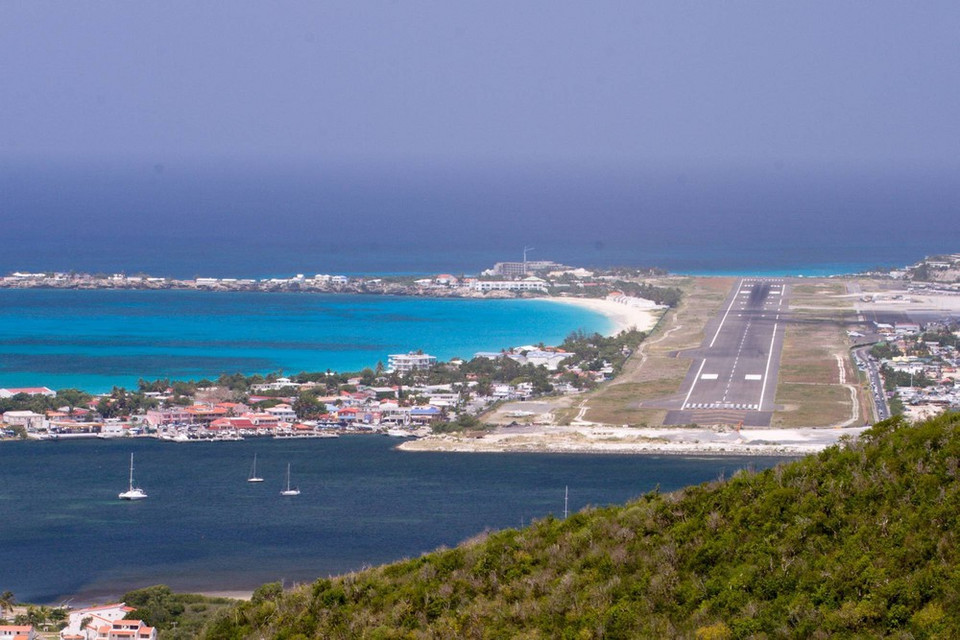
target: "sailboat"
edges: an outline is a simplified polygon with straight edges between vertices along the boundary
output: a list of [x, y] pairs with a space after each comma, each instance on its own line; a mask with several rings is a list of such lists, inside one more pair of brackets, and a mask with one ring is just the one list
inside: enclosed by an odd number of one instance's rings
[[129, 485], [127, 491], [118, 494], [118, 498], [122, 500], [138, 500], [148, 498], [147, 494], [140, 488], [134, 485], [133, 474], [133, 453], [131, 453], [130, 460]]
[[291, 488], [290, 479], [290, 465], [288, 462], [286, 488], [280, 492], [282, 496], [295, 496], [300, 495], [300, 489], [295, 487]]
[[255, 453], [253, 460], [251, 471], [247, 481], [253, 483], [257, 483], [262, 482], [265, 480], [256, 474], [256, 462], [257, 458]]

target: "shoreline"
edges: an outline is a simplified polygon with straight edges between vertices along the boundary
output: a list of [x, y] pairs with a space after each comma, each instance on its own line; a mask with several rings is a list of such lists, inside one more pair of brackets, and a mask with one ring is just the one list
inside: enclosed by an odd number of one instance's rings
[[575, 306], [604, 315], [613, 326], [603, 335], [613, 336], [625, 330], [635, 328], [640, 331], [648, 332], [656, 326], [666, 309], [648, 300], [650, 306], [644, 307], [634, 306], [603, 298], [588, 298], [548, 296], [531, 299]]
[[869, 427], [812, 427], [792, 429], [774, 428], [743, 428], [739, 432], [732, 428], [646, 427], [641, 428], [595, 425], [591, 426], [573, 426], [503, 427], [479, 437], [467, 437], [447, 434], [406, 441], [396, 447], [399, 451], [412, 452], [488, 453], [551, 453], [628, 455], [739, 456], [775, 456], [798, 457], [816, 453], [840, 443], [843, 437], [857, 437]]

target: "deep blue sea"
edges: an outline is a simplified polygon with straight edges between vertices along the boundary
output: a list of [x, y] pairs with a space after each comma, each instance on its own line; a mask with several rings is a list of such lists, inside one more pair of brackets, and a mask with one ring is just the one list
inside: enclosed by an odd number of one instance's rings
[[[181, 591], [250, 590], [265, 582], [281, 580], [288, 584], [421, 554], [442, 545], [452, 546], [488, 528], [516, 527], [551, 514], [562, 516], [565, 487], [569, 487], [570, 512], [594, 505], [625, 502], [659, 486], [664, 491], [732, 475], [740, 467], [768, 468], [782, 459], [773, 458], [520, 454], [474, 454], [404, 453], [393, 450], [396, 440], [382, 436], [353, 436], [340, 439], [179, 444], [148, 440], [0, 443], [0, 590], [10, 590], [23, 602], [55, 603], [72, 598], [75, 604], [117, 598], [129, 589], [163, 582]], [[136, 479], [150, 498], [134, 503], [118, 501], [117, 494], [126, 489], [129, 454], [135, 453]], [[287, 462], [302, 494], [294, 499], [280, 497]], [[245, 482], [255, 452], [263, 484]]]
[[957, 167], [853, 166], [778, 161], [718, 165], [708, 162], [678, 162], [640, 167], [515, 165], [452, 167], [423, 161], [371, 166], [287, 164], [253, 166], [160, 160], [154, 162], [62, 164], [42, 163], [0, 165], [0, 273], [47, 270], [139, 273], [176, 277], [255, 277], [321, 273], [475, 273], [500, 260], [520, 260], [524, 246], [531, 247], [530, 258], [587, 266], [657, 266], [681, 273], [788, 274], [822, 275], [909, 264], [929, 254], [960, 251], [960, 230], [954, 222], [960, 201]]
[[531, 343], [559, 344], [572, 330], [605, 331], [611, 326], [604, 316], [581, 308], [538, 300], [439, 299], [350, 295], [173, 291], [37, 290], [0, 290], [0, 387], [47, 386], [51, 388], [78, 388], [93, 392], [109, 391], [114, 385], [135, 388], [138, 379], [214, 379], [221, 374], [320, 371], [357, 371], [386, 361], [389, 354], [421, 349], [444, 360], [459, 356], [470, 360], [476, 351], [494, 351]]

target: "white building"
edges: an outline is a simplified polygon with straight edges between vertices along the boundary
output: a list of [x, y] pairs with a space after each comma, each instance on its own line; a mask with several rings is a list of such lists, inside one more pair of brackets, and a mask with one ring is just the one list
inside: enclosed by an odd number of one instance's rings
[[552, 371], [556, 370], [561, 362], [565, 359], [575, 355], [571, 353], [546, 351], [536, 349], [520, 353], [510, 353], [507, 357], [521, 364], [531, 364], [535, 366], [543, 366], [547, 369]]
[[279, 391], [286, 387], [299, 388], [302, 384], [291, 381], [291, 379], [284, 377], [280, 377], [271, 382], [261, 384], [253, 385], [252, 389], [259, 392], [266, 391]]
[[498, 290], [517, 291], [546, 291], [547, 287], [546, 282], [542, 279], [531, 276], [522, 280], [516, 281], [506, 281], [478, 280], [472, 283], [472, 289], [482, 292]]
[[272, 407], [265, 409], [265, 412], [275, 417], [282, 422], [295, 422], [297, 418], [296, 413], [289, 404], [279, 404]]
[[429, 369], [437, 362], [437, 357], [427, 354], [411, 352], [407, 354], [393, 354], [388, 356], [388, 368], [390, 372], [405, 373], [417, 370]]
[[29, 411], [8, 411], [2, 414], [3, 422], [10, 425], [17, 425], [25, 427], [28, 431], [35, 431], [47, 429], [47, 424], [45, 416]]
[[552, 261], [544, 261], [505, 262], [499, 262], [495, 264], [492, 270], [488, 271], [494, 275], [507, 276], [521, 276], [533, 272], [559, 268], [561, 265]]
[[118, 420], [109, 419], [103, 422], [101, 429], [101, 435], [105, 437], [120, 437], [128, 434], [126, 426]]
[[56, 392], [53, 390], [46, 387], [28, 387], [26, 388], [4, 388], [0, 389], [0, 398], [10, 398], [21, 393], [33, 396], [34, 395], [40, 395], [48, 397], [52, 397], [56, 396]]
[[[122, 620], [128, 613], [136, 610], [123, 603], [109, 604], [72, 610], [69, 614], [67, 626], [59, 632], [61, 640], [95, 640], [98, 636], [98, 632], [101, 628], [111, 626], [116, 621]], [[83, 620], [87, 620], [87, 625], [83, 624]]]

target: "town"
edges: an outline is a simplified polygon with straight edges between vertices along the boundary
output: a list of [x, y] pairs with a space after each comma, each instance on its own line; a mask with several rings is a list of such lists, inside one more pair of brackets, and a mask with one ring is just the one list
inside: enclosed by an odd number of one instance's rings
[[425, 434], [441, 425], [477, 426], [475, 416], [504, 401], [528, 399], [543, 394], [577, 394], [612, 378], [646, 334], [632, 329], [611, 337], [573, 333], [561, 346], [527, 345], [500, 352], [478, 353], [468, 362], [459, 359], [439, 364], [434, 356], [424, 353], [391, 354], [386, 365], [348, 375], [334, 372], [302, 373], [289, 378], [275, 373], [265, 376], [223, 375], [214, 381], [141, 381], [137, 390], [114, 389], [111, 393], [95, 396], [71, 389], [56, 391], [46, 387], [0, 389], [4, 436], [43, 440], [148, 436], [175, 442], [225, 441], [253, 437], [333, 437], [345, 433], [377, 433], [405, 437]]
[[137, 274], [92, 274], [69, 272], [34, 273], [17, 271], [0, 278], [0, 288], [106, 289], [187, 290], [215, 291], [337, 293], [447, 297], [505, 297], [555, 295], [571, 295], [601, 297], [616, 289], [619, 283], [632, 283], [630, 294], [649, 299], [659, 304], [676, 304], [678, 292], [643, 285], [637, 278], [665, 273], [657, 269], [614, 269], [594, 270], [570, 267], [551, 261], [501, 262], [475, 276], [440, 274], [430, 277], [385, 276], [369, 277], [350, 277], [343, 275], [317, 274], [309, 277], [304, 274], [297, 274], [289, 278], [230, 278], [198, 277], [191, 279], [180, 279]]

